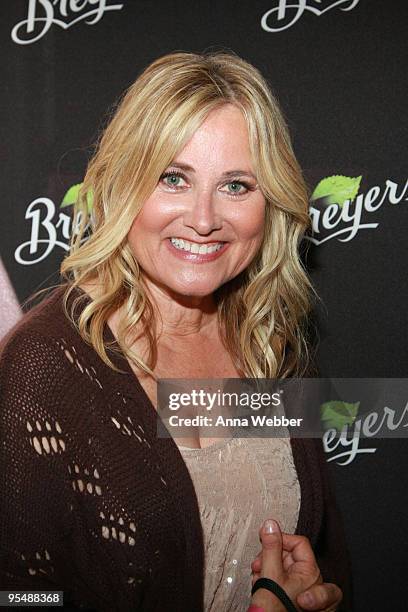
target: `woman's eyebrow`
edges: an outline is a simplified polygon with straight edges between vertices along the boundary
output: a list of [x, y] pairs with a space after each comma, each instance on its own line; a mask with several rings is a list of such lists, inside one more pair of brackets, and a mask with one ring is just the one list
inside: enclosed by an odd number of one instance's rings
[[237, 169], [238, 170], [234, 170], [223, 173], [222, 176], [224, 178], [233, 178], [237, 176], [238, 175], [242, 176], [243, 175], [250, 177], [256, 180], [256, 176], [251, 172], [249, 170], [245, 170]]
[[[237, 169], [225, 172], [220, 176], [223, 178], [233, 178], [239, 175], [245, 175], [250, 177], [256, 180], [256, 176], [252, 172], [248, 170]], [[188, 164], [174, 162], [170, 164], [169, 163], [169, 167], [176, 168], [183, 170], [187, 172], [189, 171], [194, 173], [195, 169]]]

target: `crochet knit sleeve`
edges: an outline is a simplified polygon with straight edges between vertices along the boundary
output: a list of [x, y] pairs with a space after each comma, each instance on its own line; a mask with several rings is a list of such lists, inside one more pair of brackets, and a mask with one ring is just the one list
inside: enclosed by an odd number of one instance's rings
[[0, 585], [1, 589], [46, 590], [60, 589], [64, 583], [63, 574], [67, 559], [64, 553], [69, 536], [71, 516], [70, 507], [71, 488], [64, 458], [67, 442], [58, 417], [59, 396], [62, 392], [62, 371], [58, 353], [52, 345], [52, 341], [26, 331], [22, 334], [18, 330], [3, 349], [0, 360], [0, 559]]
[[[0, 352], [0, 590], [56, 590], [64, 592], [64, 609], [78, 609], [102, 612], [152, 609], [144, 606], [144, 597], [154, 566], [154, 547], [150, 553], [143, 530], [136, 531], [136, 517], [128, 513], [129, 501], [125, 498], [128, 491], [141, 498], [132, 466], [150, 457], [148, 444], [129, 445], [131, 449], [145, 453], [141, 459], [137, 454], [128, 461], [128, 453], [122, 448], [124, 435], [118, 428], [123, 401], [115, 390], [109, 391], [109, 382], [104, 389], [97, 377], [91, 350], [87, 352], [81, 338], [64, 323], [65, 327], [54, 323], [47, 307], [47, 317], [36, 317], [34, 323], [25, 320], [12, 335]], [[132, 474], [131, 486], [122, 465]], [[156, 600], [156, 589], [151, 595], [152, 602]], [[111, 457], [115, 457], [116, 463], [112, 466]]]

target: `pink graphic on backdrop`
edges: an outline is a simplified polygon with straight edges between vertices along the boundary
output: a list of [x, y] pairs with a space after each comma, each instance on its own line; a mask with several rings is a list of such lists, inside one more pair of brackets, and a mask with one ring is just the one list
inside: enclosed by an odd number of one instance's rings
[[22, 315], [21, 309], [13, 288], [11, 284], [6, 271], [0, 258], [0, 338], [4, 336], [9, 329], [17, 322]]

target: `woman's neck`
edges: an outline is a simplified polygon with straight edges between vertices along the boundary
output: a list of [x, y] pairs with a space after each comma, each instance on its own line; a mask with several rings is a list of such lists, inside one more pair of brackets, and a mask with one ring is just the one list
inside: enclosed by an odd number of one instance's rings
[[213, 295], [203, 296], [188, 296], [177, 294], [153, 284], [147, 284], [146, 286], [149, 297], [153, 305], [157, 318], [158, 328], [158, 332], [161, 338], [168, 338], [187, 339], [191, 337], [208, 336], [218, 335], [218, 316], [217, 307]]

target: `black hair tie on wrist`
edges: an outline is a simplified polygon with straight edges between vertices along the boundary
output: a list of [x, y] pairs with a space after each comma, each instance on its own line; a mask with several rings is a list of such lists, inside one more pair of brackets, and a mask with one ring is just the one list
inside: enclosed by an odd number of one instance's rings
[[285, 607], [288, 612], [297, 612], [296, 608], [283, 588], [277, 583], [275, 581], [268, 578], [259, 578], [254, 584], [252, 588], [251, 594], [253, 595], [259, 588], [263, 588], [268, 590], [277, 596]]

